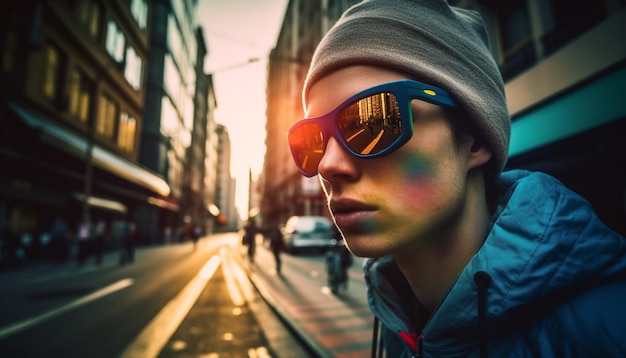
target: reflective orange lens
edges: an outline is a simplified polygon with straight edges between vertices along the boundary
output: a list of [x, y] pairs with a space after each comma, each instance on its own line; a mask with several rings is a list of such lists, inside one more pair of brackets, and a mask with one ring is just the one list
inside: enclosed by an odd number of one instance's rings
[[296, 163], [301, 169], [307, 172], [313, 173], [317, 172], [318, 166], [323, 154], [323, 137], [320, 127], [315, 123], [305, 123], [292, 129], [288, 136], [288, 140], [293, 152]]

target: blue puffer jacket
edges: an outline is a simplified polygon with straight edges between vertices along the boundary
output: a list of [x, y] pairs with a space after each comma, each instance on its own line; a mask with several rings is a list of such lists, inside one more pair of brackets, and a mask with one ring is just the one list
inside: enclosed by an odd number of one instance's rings
[[382, 335], [388, 357], [476, 357], [481, 356], [502, 357], [626, 357], [626, 240], [603, 224], [587, 201], [566, 188], [555, 179], [544, 174], [517, 170], [503, 173], [501, 182], [506, 189], [492, 221], [492, 226], [482, 247], [463, 270], [443, 301], [420, 332], [412, 323], [418, 321], [418, 302], [391, 257], [366, 260], [364, 267], [370, 307], [382, 324]]

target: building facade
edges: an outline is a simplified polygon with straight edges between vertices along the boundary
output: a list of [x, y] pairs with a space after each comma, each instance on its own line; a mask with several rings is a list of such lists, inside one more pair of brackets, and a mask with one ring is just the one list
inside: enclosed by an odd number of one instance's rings
[[[621, 36], [626, 30], [626, 3], [620, 0], [606, 0], [583, 4], [560, 0], [519, 0], [503, 2], [492, 0], [450, 0], [452, 5], [476, 10], [482, 14], [489, 31], [494, 55], [503, 75], [512, 124], [510, 158], [507, 167], [540, 170], [554, 175], [589, 200], [608, 225], [622, 234], [626, 235], [626, 178], [620, 168], [626, 167], [626, 148], [623, 141], [626, 123], [626, 103], [619, 98], [626, 88], [626, 43]], [[282, 224], [289, 215], [311, 215], [326, 211], [324, 200], [315, 179], [304, 179], [292, 163], [285, 137], [288, 128], [302, 117], [301, 90], [311, 54], [321, 37], [337, 19], [338, 10], [343, 11], [344, 2], [290, 0], [276, 46], [271, 53], [267, 89], [267, 148], [262, 184], [262, 211], [264, 219], [272, 224]]]
[[214, 113], [217, 106], [216, 94], [213, 85], [213, 79], [212, 74], [206, 74], [202, 77], [210, 84], [206, 98], [208, 105], [207, 119], [206, 122], [208, 135], [203, 145], [205, 155], [204, 160], [204, 173], [203, 180], [205, 189], [204, 194], [204, 211], [206, 214], [205, 228], [209, 231], [213, 231], [217, 223], [219, 214], [221, 209], [218, 203], [218, 191], [220, 167], [220, 135]]
[[[197, 0], [154, 0], [150, 29], [149, 60], [146, 79], [146, 90], [144, 106], [144, 123], [140, 143], [139, 162], [147, 168], [164, 178], [171, 188], [170, 203], [178, 209], [147, 207], [137, 214], [153, 239], [160, 242], [161, 234], [167, 227], [180, 231], [182, 225], [189, 222], [190, 209], [180, 210], [181, 204], [185, 205], [185, 180], [187, 180], [187, 189], [200, 190], [197, 186], [198, 177], [185, 177], [186, 161], [188, 157], [188, 149], [191, 145], [194, 126], [194, 106], [196, 73], [197, 39], [195, 14], [197, 6]], [[191, 151], [195, 154], [198, 147], [194, 147]]]
[[218, 124], [217, 129], [218, 146], [217, 181], [215, 196], [215, 202], [219, 212], [215, 223], [214, 230], [222, 232], [229, 231], [234, 231], [238, 229], [239, 225], [239, 214], [236, 210], [235, 206], [236, 180], [231, 174], [231, 142], [228, 130], [224, 125]]
[[619, 168], [626, 166], [626, 146], [623, 139], [626, 128], [626, 103], [619, 99], [626, 87], [626, 44], [621, 35], [626, 29], [626, 2], [609, 0], [583, 4], [565, 1], [516, 0], [505, 4], [493, 1], [459, 2], [461, 6], [473, 7], [484, 15], [491, 31], [494, 53], [503, 74], [507, 99], [512, 120], [511, 140], [507, 168], [520, 168], [544, 171], [557, 177], [568, 186], [588, 199], [606, 223], [621, 234], [626, 236], [626, 177]]
[[67, 0], [50, 2], [27, 1], [5, 4], [1, 15], [0, 48], [1, 59], [0, 156], [2, 171], [0, 190], [0, 222], [4, 242], [10, 238], [34, 251], [45, 245], [54, 217], [62, 217], [73, 232], [81, 222], [105, 220], [113, 230], [116, 222], [138, 220], [137, 212], [161, 202], [166, 203], [171, 191], [169, 184], [157, 173], [141, 165], [139, 159], [140, 134], [144, 126], [145, 73], [148, 58], [149, 32], [152, 4], [149, 0], [116, 0], [108, 2]]
[[187, 228], [186, 236], [195, 235], [196, 230], [203, 234], [211, 231], [213, 220], [211, 212], [208, 208], [212, 205], [215, 184], [213, 180], [215, 169], [213, 159], [217, 154], [212, 143], [216, 141], [215, 122], [212, 114], [216, 105], [212, 76], [204, 74], [204, 61], [208, 52], [202, 28], [198, 27], [196, 31], [196, 42], [197, 53], [195, 63], [195, 84], [193, 125], [191, 133], [191, 141], [186, 153], [183, 176], [182, 207], [183, 222]]
[[328, 215], [324, 196], [317, 178], [305, 178], [295, 169], [286, 141], [287, 130], [296, 120], [304, 117], [301, 99], [301, 90], [312, 55], [317, 45], [323, 36], [338, 19], [345, 9], [359, 1], [351, 0], [291, 0], [288, 4], [276, 44], [270, 55], [268, 69], [266, 127], [266, 150], [263, 173], [259, 179], [260, 207], [264, 225], [272, 226], [284, 224], [291, 215]]

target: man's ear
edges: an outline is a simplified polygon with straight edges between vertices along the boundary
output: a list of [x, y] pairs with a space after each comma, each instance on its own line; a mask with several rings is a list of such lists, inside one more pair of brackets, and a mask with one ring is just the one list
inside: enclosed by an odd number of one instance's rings
[[486, 145], [485, 141], [475, 138], [471, 138], [472, 141], [470, 149], [468, 153], [469, 159], [468, 165], [472, 168], [478, 167], [486, 164], [492, 158], [493, 154], [490, 148]]

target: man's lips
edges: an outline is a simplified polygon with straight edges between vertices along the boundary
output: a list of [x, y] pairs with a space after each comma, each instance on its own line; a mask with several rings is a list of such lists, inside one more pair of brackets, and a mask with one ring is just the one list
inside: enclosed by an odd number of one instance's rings
[[355, 230], [359, 230], [363, 228], [363, 220], [367, 219], [368, 215], [377, 210], [376, 206], [369, 205], [356, 200], [345, 198], [331, 199], [330, 207], [337, 225], [343, 230], [351, 231]]
[[335, 214], [347, 214], [355, 212], [373, 211], [376, 210], [376, 207], [361, 202], [356, 200], [345, 198], [331, 199], [330, 206], [331, 211]]

